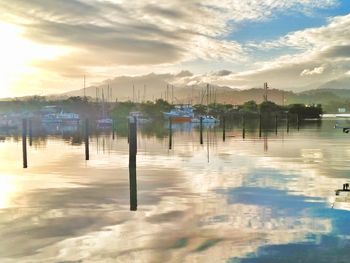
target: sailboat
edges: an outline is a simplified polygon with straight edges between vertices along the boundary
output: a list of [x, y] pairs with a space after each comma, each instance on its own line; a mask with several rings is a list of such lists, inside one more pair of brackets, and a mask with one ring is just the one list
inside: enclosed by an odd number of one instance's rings
[[[102, 88], [102, 117], [96, 120], [98, 128], [109, 128], [113, 126], [113, 120], [111, 118], [107, 117], [105, 107], [104, 91]], [[109, 85], [108, 88], [109, 90]]]
[[219, 119], [216, 118], [211, 115], [208, 115], [209, 109], [208, 107], [209, 103], [209, 84], [207, 84], [207, 115], [202, 115], [195, 117], [197, 118], [192, 118], [191, 122], [194, 123], [200, 123], [202, 119], [202, 123], [208, 123], [210, 124], [219, 123]]

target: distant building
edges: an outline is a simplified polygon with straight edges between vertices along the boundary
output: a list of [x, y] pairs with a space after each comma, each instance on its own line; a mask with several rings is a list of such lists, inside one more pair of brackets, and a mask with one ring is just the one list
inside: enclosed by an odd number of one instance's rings
[[345, 113], [346, 112], [346, 108], [338, 108], [338, 113]]

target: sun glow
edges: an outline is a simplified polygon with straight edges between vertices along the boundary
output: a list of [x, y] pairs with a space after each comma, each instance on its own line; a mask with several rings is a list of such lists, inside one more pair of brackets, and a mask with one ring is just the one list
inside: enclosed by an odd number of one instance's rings
[[0, 49], [0, 97], [6, 97], [15, 95], [20, 96], [24, 91], [28, 90], [29, 87], [20, 86], [19, 83], [26, 83], [25, 79], [34, 78], [40, 74], [44, 74], [43, 70], [36, 68], [31, 65], [34, 60], [51, 60], [63, 55], [67, 52], [67, 49], [61, 47], [44, 45], [38, 44], [27, 40], [22, 37], [23, 30], [17, 26], [5, 23], [0, 23], [0, 36], [1, 34]]

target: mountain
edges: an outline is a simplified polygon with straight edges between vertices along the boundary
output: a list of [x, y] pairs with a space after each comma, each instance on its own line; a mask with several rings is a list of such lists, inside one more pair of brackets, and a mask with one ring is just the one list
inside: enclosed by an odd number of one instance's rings
[[[241, 104], [250, 100], [254, 100], [259, 103], [263, 101], [264, 90], [260, 88], [245, 89], [245, 90], [231, 88], [226, 86], [210, 85], [209, 87], [190, 72], [183, 71], [177, 74], [157, 74], [153, 73], [140, 76], [121, 76], [103, 81], [99, 84], [87, 87], [85, 91], [87, 97], [102, 100], [102, 95], [106, 101], [126, 101], [128, 100], [138, 102], [151, 100], [152, 101], [161, 98], [174, 103], [208, 103], [215, 102], [234, 104]], [[321, 85], [318, 89], [314, 89], [296, 93], [291, 91], [285, 91], [277, 89], [268, 89], [268, 99], [278, 104], [304, 103], [309, 104], [326, 104], [330, 102], [350, 98], [350, 87], [346, 86], [349, 83], [350, 77], [344, 77], [344, 78], [327, 82]], [[83, 96], [84, 90], [80, 89], [60, 94], [65, 97], [72, 96]]]

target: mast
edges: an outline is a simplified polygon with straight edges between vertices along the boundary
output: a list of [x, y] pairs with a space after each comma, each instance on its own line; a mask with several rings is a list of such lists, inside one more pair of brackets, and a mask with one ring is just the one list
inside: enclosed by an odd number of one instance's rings
[[86, 100], [86, 93], [85, 80], [85, 74], [84, 77], [84, 87], [83, 85], [84, 89], [83, 87], [84, 96], [84, 100]]
[[206, 93], [207, 97], [207, 107], [208, 109], [209, 101], [209, 84], [207, 84], [207, 95]]
[[172, 84], [172, 98], [171, 103], [173, 106], [174, 100], [174, 87]]
[[135, 88], [133, 83], [133, 103], [135, 103]]

